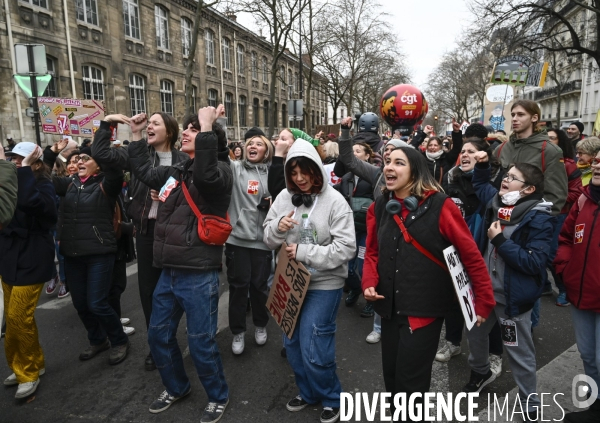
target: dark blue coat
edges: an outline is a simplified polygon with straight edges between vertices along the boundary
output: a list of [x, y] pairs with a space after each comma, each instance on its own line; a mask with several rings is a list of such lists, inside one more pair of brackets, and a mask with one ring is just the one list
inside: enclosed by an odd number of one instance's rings
[[[548, 212], [533, 209], [526, 214], [516, 228], [509, 239], [497, 235], [492, 242], [505, 263], [504, 276], [504, 289], [507, 302], [505, 312], [508, 316], [516, 316], [530, 310], [535, 302], [541, 295], [547, 282], [547, 273], [546, 269], [550, 252], [550, 247], [557, 219]], [[488, 229], [493, 221], [491, 201], [498, 194], [498, 190], [489, 183], [490, 175], [490, 167], [476, 165], [472, 182], [478, 197], [483, 203], [487, 204], [485, 216], [484, 231]], [[487, 244], [487, 235], [485, 240]]]
[[45, 178], [36, 179], [30, 167], [17, 168], [18, 188], [17, 207], [13, 218], [9, 225], [0, 232], [0, 274], [4, 283], [13, 286], [25, 286], [45, 283], [52, 278], [55, 252], [52, 231], [57, 221], [57, 213], [55, 199], [55, 189], [50, 179]]

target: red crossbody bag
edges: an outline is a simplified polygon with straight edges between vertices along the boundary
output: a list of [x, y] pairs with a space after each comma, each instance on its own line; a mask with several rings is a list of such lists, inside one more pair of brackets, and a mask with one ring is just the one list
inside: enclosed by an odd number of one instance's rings
[[186, 186], [185, 182], [182, 181], [182, 189], [185, 197], [189, 205], [196, 216], [198, 221], [198, 236], [205, 244], [221, 246], [225, 244], [232, 230], [228, 213], [226, 215], [226, 219], [215, 215], [203, 215], [198, 208], [192, 199]]

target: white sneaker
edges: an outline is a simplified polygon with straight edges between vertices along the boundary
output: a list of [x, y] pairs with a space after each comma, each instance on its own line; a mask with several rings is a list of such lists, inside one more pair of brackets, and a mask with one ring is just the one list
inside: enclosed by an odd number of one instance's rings
[[494, 354], [490, 354], [489, 357], [490, 365], [490, 369], [498, 378], [502, 373], [502, 357]]
[[120, 320], [122, 325], [124, 326], [130, 323], [130, 319], [128, 318], [121, 318]]
[[234, 336], [232, 344], [232, 352], [237, 355], [242, 354], [244, 350], [245, 344], [244, 335], [245, 337], [245, 332], [240, 333]]
[[375, 331], [373, 331], [367, 336], [366, 341], [366, 342], [371, 344], [375, 344], [379, 342], [381, 338], [381, 334]]
[[259, 345], [264, 345], [267, 341], [267, 332], [266, 327], [256, 327], [255, 330], [255, 340], [258, 346]]
[[36, 381], [30, 382], [20, 383], [18, 386], [17, 393], [16, 391], [15, 398], [17, 399], [24, 398], [29, 396], [35, 392], [39, 383], [39, 377]]
[[[18, 384], [18, 382], [15, 373], [12, 373], [11, 375], [4, 380], [4, 385], [7, 386], [13, 386]], [[45, 368], [39, 370], [39, 376], [41, 376], [45, 374]]]
[[135, 328], [126, 326], [123, 326], [123, 330], [125, 334], [129, 336], [134, 334], [135, 332]]
[[435, 356], [435, 360], [441, 362], [447, 362], [454, 356], [461, 354], [461, 346], [454, 346], [451, 342], [447, 341], [443, 347], [439, 349]]

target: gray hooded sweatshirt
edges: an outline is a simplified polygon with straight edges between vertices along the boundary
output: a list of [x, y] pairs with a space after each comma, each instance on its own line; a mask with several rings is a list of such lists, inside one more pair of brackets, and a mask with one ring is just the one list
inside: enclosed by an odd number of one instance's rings
[[[323, 176], [323, 187], [318, 195], [313, 196], [313, 206], [309, 207], [302, 205], [296, 208], [292, 203], [292, 193], [288, 188], [294, 184], [286, 178], [287, 190], [282, 191], [277, 197], [270, 210], [264, 222], [264, 241], [268, 248], [274, 249], [279, 248], [284, 241], [288, 244], [297, 244], [296, 260], [317, 270], [311, 277], [309, 289], [320, 290], [332, 290], [342, 288], [348, 273], [347, 262], [355, 257], [356, 245], [354, 223], [352, 210], [341, 194], [327, 184], [328, 178], [317, 151], [310, 143], [298, 139], [289, 150], [286, 160], [286, 166], [294, 157], [306, 157], [318, 164]], [[300, 236], [300, 225], [296, 225], [290, 231], [280, 232], [278, 228], [280, 220], [292, 211], [296, 211], [294, 219], [301, 224], [303, 213], [310, 214], [310, 220], [315, 226], [317, 234], [318, 245], [299, 244]]]
[[268, 168], [266, 164], [253, 164], [244, 159], [243, 161], [230, 161], [234, 181], [230, 205], [228, 211], [233, 229], [226, 243], [237, 246], [262, 250], [271, 250], [263, 243], [263, 223], [267, 212], [256, 208], [262, 199], [270, 196], [267, 185]]

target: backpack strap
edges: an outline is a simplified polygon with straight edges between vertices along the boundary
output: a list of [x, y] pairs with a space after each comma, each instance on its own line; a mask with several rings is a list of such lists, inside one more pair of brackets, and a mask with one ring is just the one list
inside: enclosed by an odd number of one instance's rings
[[502, 143], [498, 149], [497, 155], [497, 159], [500, 160], [501, 152], [506, 143], [505, 141], [504, 143]]

